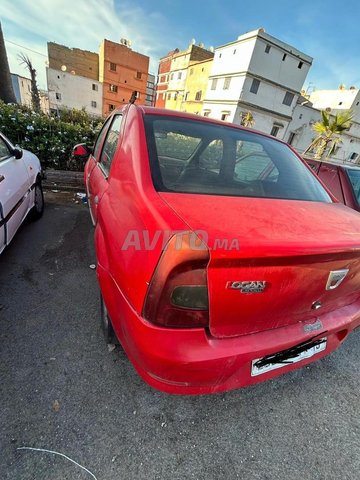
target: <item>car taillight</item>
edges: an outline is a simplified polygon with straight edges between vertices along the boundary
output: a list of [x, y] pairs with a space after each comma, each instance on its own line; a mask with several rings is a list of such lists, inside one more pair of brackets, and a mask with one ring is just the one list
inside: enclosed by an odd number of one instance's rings
[[175, 328], [196, 328], [208, 326], [209, 320], [208, 292], [207, 283], [207, 265], [210, 259], [208, 248], [196, 234], [192, 232], [177, 233], [170, 239], [161, 256], [149, 286], [143, 310], [143, 317], [156, 325]]

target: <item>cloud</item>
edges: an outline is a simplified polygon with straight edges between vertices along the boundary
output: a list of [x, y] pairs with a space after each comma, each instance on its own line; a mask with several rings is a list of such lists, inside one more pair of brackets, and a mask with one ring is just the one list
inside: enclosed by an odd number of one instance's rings
[[[53, 41], [71, 47], [75, 47], [97, 52], [102, 39], [106, 38], [117, 42], [122, 38], [130, 39], [134, 50], [151, 57], [150, 71], [156, 73], [158, 60], [169, 48], [163, 46], [168, 44], [168, 37], [175, 45], [177, 40], [175, 33], [171, 32], [167, 21], [161, 12], [154, 11], [148, 12], [132, 3], [121, 1], [121, 7], [117, 6], [114, 0], [54, 0], [50, 2], [46, 0], [24, 0], [17, 2], [10, 0], [2, 0], [2, 26], [5, 39], [24, 46], [41, 53], [47, 54], [46, 41]], [[20, 51], [28, 54], [37, 70], [40, 87], [44, 88], [46, 84], [45, 65], [46, 58], [6, 42], [9, 61], [13, 72], [24, 75], [23, 67], [19, 67], [17, 56]]]

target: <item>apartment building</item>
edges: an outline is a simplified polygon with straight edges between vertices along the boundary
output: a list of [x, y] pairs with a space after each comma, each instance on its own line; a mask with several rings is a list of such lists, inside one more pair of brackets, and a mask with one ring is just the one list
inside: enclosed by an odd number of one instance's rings
[[197, 62], [190, 62], [187, 71], [184, 92], [184, 96], [180, 106], [180, 110], [196, 114], [202, 113], [203, 109], [203, 104], [208, 83], [208, 78], [212, 67], [213, 59], [211, 56], [211, 58]]
[[234, 41], [216, 48], [203, 107], [203, 112], [208, 116], [240, 124], [243, 115], [247, 110], [251, 111], [255, 121], [256, 129], [269, 133], [279, 138], [284, 138], [301, 90], [313, 59], [300, 51], [268, 34], [262, 29], [258, 29], [240, 36]]
[[138, 96], [137, 104], [145, 104], [147, 89], [149, 62], [149, 57], [132, 50], [130, 42], [124, 39], [117, 43], [104, 39], [101, 44], [99, 52], [99, 81], [103, 83], [103, 115], [106, 115], [118, 106], [129, 102], [131, 96], [133, 91], [138, 91]]
[[165, 108], [166, 102], [166, 96], [168, 88], [170, 74], [171, 72], [171, 62], [174, 55], [179, 52], [179, 49], [176, 49], [169, 52], [165, 56], [161, 58], [159, 62], [157, 83], [156, 87], [156, 91], [155, 106], [161, 108]]
[[11, 78], [13, 89], [17, 103], [31, 107], [32, 103], [31, 96], [31, 79], [12, 73]]
[[47, 74], [50, 108], [51, 112], [65, 107], [70, 108], [84, 109], [92, 115], [105, 116], [114, 109], [128, 102], [134, 90], [138, 91], [138, 99], [137, 103], [142, 104], [149, 103], [154, 94], [154, 78], [149, 76], [148, 72], [149, 62], [149, 57], [133, 51], [129, 40], [123, 39], [118, 43], [104, 39], [100, 45], [99, 54], [75, 48], [71, 48], [51, 42], [48, 43], [49, 66], [47, 70]]

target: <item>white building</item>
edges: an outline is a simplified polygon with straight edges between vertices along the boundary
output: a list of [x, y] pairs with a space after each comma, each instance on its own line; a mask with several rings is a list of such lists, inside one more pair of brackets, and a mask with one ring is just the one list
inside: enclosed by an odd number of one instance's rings
[[155, 102], [155, 75], [149, 73], [148, 75], [147, 82], [146, 92], [145, 105], [150, 106], [154, 106]]
[[216, 48], [214, 59], [203, 107], [203, 114], [211, 117], [228, 121], [239, 124], [243, 113], [250, 110], [255, 120], [255, 128], [283, 139], [285, 135], [304, 82], [312, 63], [312, 58], [289, 45], [269, 35], [262, 28], [239, 36], [237, 40]]
[[56, 111], [64, 107], [69, 108], [83, 109], [88, 113], [97, 116], [102, 116], [102, 104], [103, 84], [98, 81], [74, 74], [49, 68], [47, 70], [47, 82], [49, 95], [50, 111]]
[[19, 104], [25, 105], [31, 107], [32, 103], [31, 94], [31, 79], [15, 74], [11, 74], [11, 78], [16, 100]]

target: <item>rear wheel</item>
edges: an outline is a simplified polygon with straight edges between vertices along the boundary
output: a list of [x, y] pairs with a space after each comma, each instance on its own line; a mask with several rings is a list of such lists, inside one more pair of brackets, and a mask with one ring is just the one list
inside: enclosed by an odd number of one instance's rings
[[34, 187], [34, 205], [30, 212], [30, 217], [32, 220], [36, 220], [42, 217], [44, 210], [44, 199], [42, 187], [41, 180], [42, 179], [38, 178]]
[[101, 294], [100, 297], [101, 319], [101, 326], [104, 334], [105, 340], [107, 344], [119, 344], [110, 319], [108, 315], [107, 309], [103, 300], [103, 298]]

